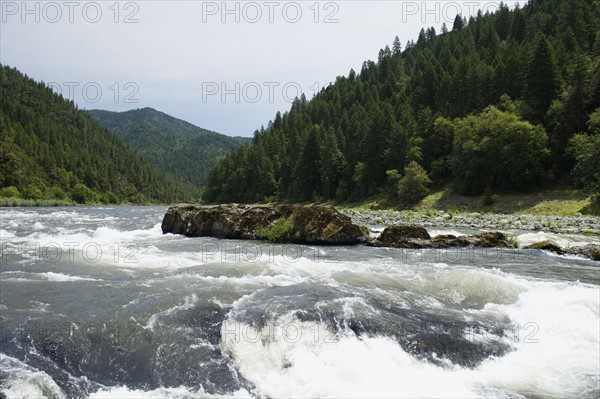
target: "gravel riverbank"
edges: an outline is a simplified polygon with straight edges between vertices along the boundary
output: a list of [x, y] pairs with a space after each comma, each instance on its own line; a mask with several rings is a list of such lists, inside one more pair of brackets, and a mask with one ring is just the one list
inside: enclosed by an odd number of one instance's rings
[[559, 233], [600, 235], [600, 217], [587, 215], [577, 216], [519, 215], [494, 214], [478, 213], [452, 213], [441, 211], [415, 212], [410, 211], [340, 209], [341, 212], [349, 216], [357, 223], [368, 226], [381, 225], [388, 225], [397, 223], [404, 224], [412, 224], [427, 227], [446, 227], [469, 228], [488, 230], [526, 230]]

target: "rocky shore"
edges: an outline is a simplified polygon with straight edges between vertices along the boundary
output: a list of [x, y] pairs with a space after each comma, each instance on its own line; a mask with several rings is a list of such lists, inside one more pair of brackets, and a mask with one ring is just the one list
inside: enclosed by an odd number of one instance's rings
[[339, 209], [341, 212], [350, 217], [358, 224], [369, 226], [399, 224], [411, 224], [424, 227], [471, 228], [482, 230], [518, 230], [541, 231], [555, 233], [582, 234], [600, 235], [600, 217], [583, 215], [579, 216], [520, 215], [489, 214], [481, 213], [453, 213], [440, 211], [415, 212], [411, 211]]
[[[232, 204], [211, 207], [186, 206], [169, 208], [163, 219], [162, 226], [163, 233], [180, 234], [191, 237], [213, 237], [229, 239], [259, 239], [280, 242], [317, 245], [366, 245], [380, 247], [411, 248], [415, 249], [424, 248], [474, 247], [489, 248], [516, 248], [516, 243], [511, 241], [504, 233], [496, 231], [480, 231], [471, 235], [461, 235], [441, 234], [431, 237], [425, 226], [448, 227], [467, 227], [484, 230], [496, 228], [506, 229], [508, 219], [516, 230], [541, 230], [537, 219], [529, 219], [525, 216], [486, 215], [474, 214], [454, 216], [449, 214], [423, 215], [386, 211], [375, 211], [363, 212], [348, 210], [343, 213], [331, 206], [314, 205], [310, 206], [294, 205], [251, 206]], [[550, 251], [560, 255], [575, 255], [587, 257], [594, 260], [600, 260], [600, 247], [597, 243], [567, 248], [562, 248], [551, 241], [542, 241], [525, 247], [525, 249]], [[598, 222], [597, 218], [573, 217], [562, 219], [571, 232], [583, 232], [585, 227], [595, 234]], [[390, 223], [376, 236], [371, 236], [370, 230], [362, 225], [380, 225]]]

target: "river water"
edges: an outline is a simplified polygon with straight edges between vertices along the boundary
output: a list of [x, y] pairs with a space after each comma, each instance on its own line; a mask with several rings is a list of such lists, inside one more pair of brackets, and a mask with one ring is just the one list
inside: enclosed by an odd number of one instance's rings
[[[598, 262], [526, 250], [409, 250], [361, 247], [316, 247], [163, 235], [159, 226], [166, 207], [81, 207], [44, 209], [18, 208], [0, 210], [2, 251], [0, 274], [0, 397], [94, 398], [107, 397], [338, 397], [543, 398], [597, 398], [600, 394], [600, 271]], [[544, 233], [513, 232], [521, 244], [545, 238], [558, 239], [563, 245], [590, 242], [593, 238], [575, 235], [550, 237]]]

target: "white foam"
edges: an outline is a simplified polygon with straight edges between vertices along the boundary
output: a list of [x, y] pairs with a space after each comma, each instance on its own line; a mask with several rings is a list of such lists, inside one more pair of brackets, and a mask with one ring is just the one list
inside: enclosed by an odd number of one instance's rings
[[514, 337], [520, 341], [514, 344], [516, 350], [498, 359], [490, 359], [477, 370], [482, 380], [492, 385], [522, 392], [530, 392], [543, 397], [579, 398], [583, 392], [600, 383], [600, 363], [597, 358], [600, 348], [600, 325], [599, 320], [600, 298], [597, 286], [561, 283], [539, 283], [533, 284], [529, 290], [521, 294], [518, 301], [510, 306], [489, 305], [488, 310], [504, 312], [516, 323]]
[[523, 247], [534, 243], [548, 240], [549, 241], [553, 242], [561, 247], [565, 248], [590, 244], [594, 243], [599, 245], [600, 243], [597, 238], [583, 235], [569, 234], [559, 234], [544, 232], [531, 232], [517, 235], [516, 239], [520, 247]]
[[75, 276], [63, 274], [63, 273], [46, 272], [44, 273], [40, 273], [39, 276], [44, 278], [49, 281], [62, 282], [85, 281], [102, 281], [97, 279], [84, 277]]
[[181, 399], [204, 398], [248, 398], [252, 397], [249, 392], [243, 389], [224, 395], [215, 395], [206, 393], [202, 388], [195, 391], [189, 388], [184, 387], [168, 388], [163, 388], [147, 391], [130, 389], [125, 386], [102, 389], [90, 395], [89, 399], [104, 399], [108, 398], [129, 399], [162, 399], [166, 398]]
[[61, 389], [49, 375], [26, 364], [15, 358], [0, 353], [0, 374], [6, 376], [6, 380], [4, 380], [0, 390], [8, 398], [65, 398], [66, 396]]
[[[228, 319], [223, 324], [221, 332], [221, 347], [232, 359], [243, 376], [255, 384], [262, 395], [276, 397], [515, 397], [527, 396], [577, 398], [590, 390], [597, 389], [600, 381], [600, 364], [597, 359], [600, 348], [600, 299], [597, 286], [575, 283], [532, 281], [497, 270], [475, 269], [425, 269], [411, 282], [415, 290], [449, 304], [457, 304], [465, 300], [482, 306], [467, 311], [466, 318], [471, 314], [496, 320], [510, 320], [514, 329], [506, 332], [505, 342], [514, 349], [502, 357], [489, 359], [473, 370], [453, 366], [442, 368], [416, 358], [406, 352], [391, 338], [382, 336], [357, 338], [351, 333], [341, 331], [337, 337], [323, 324], [298, 321], [289, 314], [280, 316], [260, 329]], [[362, 300], [343, 298], [342, 310], [347, 317], [352, 317], [355, 306], [365, 306]], [[245, 297], [233, 304], [234, 310], [245, 306]], [[469, 335], [474, 341], [489, 340], [489, 336]], [[418, 305], [431, 308], [432, 303]]]
[[440, 235], [453, 235], [457, 237], [468, 235], [465, 233], [459, 232], [458, 230], [449, 228], [447, 229], [441, 229], [438, 228], [434, 229], [427, 229], [431, 237], [434, 237]]
[[160, 317], [171, 315], [179, 311], [193, 308], [195, 304], [198, 300], [197, 294], [193, 294], [184, 298], [184, 304], [177, 305], [155, 314], [151, 316], [146, 324], [145, 328], [149, 329], [149, 330], [153, 331]]
[[2, 229], [0, 229], [0, 239], [14, 238], [15, 237], [15, 233]]
[[222, 329], [222, 344], [224, 351], [230, 355], [243, 376], [254, 383], [261, 394], [272, 397], [345, 397], [350, 398], [369, 397], [418, 398], [443, 397], [448, 398], [472, 398], [479, 397], [466, 379], [460, 377], [460, 371], [443, 369], [417, 359], [407, 353], [393, 340], [385, 337], [365, 338], [360, 339], [350, 335], [337, 337], [322, 324], [298, 321], [290, 317], [283, 317], [259, 330], [246, 324], [225, 322]]

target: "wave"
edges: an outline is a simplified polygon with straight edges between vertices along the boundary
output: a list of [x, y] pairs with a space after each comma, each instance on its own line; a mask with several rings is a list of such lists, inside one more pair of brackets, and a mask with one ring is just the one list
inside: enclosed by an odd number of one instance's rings
[[520, 247], [523, 247], [537, 242], [549, 240], [555, 243], [561, 247], [565, 248], [573, 246], [580, 246], [594, 243], [595, 244], [600, 244], [597, 238], [583, 235], [571, 234], [559, 234], [543, 232], [530, 232], [522, 234], [517, 234], [516, 239]]
[[2, 278], [2, 281], [20, 281], [24, 282], [33, 281], [38, 281], [42, 280], [56, 282], [66, 282], [89, 281], [102, 281], [101, 279], [97, 279], [93, 278], [76, 276], [53, 272], [33, 273], [21, 272], [15, 271], [9, 272], [3, 272], [0, 274], [19, 274], [23, 276], [18, 277], [14, 277]]
[[167, 388], [163, 388], [147, 391], [136, 389], [131, 389], [125, 386], [102, 389], [90, 395], [89, 399], [104, 399], [109, 398], [130, 399], [162, 399], [166, 398], [181, 399], [189, 399], [200, 398], [204, 399], [237, 398], [248, 398], [253, 396], [248, 391], [241, 389], [237, 391], [223, 395], [208, 394], [203, 389], [195, 390], [185, 387]]
[[8, 398], [50, 398], [55, 399], [66, 398], [65, 394], [52, 378], [46, 373], [26, 364], [15, 358], [0, 353], [0, 382], [1, 380], [0, 391]]
[[[600, 366], [597, 358], [600, 336], [600, 299], [597, 286], [578, 283], [532, 281], [495, 270], [442, 270], [422, 272], [413, 282], [412, 291], [430, 296], [432, 302], [422, 301], [409, 305], [413, 309], [418, 306], [431, 310], [439, 300], [446, 305], [439, 307], [448, 313], [448, 306], [459, 304], [464, 307], [464, 319], [507, 320], [507, 330], [499, 337], [471, 332], [469, 340], [482, 342], [500, 338], [510, 349], [506, 354], [489, 357], [474, 368], [461, 367], [441, 357], [436, 363], [416, 357], [401, 346], [394, 335], [377, 332], [359, 334], [347, 325], [339, 330], [326, 323], [298, 318], [296, 309], [277, 304], [273, 307], [247, 307], [256, 301], [251, 294], [237, 301], [221, 329], [221, 346], [243, 376], [255, 384], [260, 395], [275, 397], [434, 397], [522, 398], [526, 396], [576, 398], [599, 394]], [[356, 317], [355, 310], [378, 313], [377, 309], [369, 308], [362, 298], [333, 299], [342, 302], [343, 318]], [[380, 288], [371, 288], [373, 295]], [[401, 299], [388, 297], [395, 302]]]

